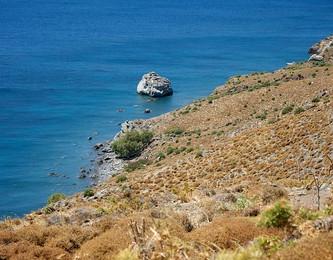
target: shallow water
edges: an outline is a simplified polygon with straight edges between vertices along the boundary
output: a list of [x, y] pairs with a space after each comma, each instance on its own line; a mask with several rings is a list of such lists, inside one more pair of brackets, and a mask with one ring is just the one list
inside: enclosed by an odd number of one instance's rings
[[[162, 0], [149, 1], [81, 0], [70, 1], [58, 0], [0, 0], [0, 195], [0, 216], [19, 216], [44, 205], [48, 195], [54, 192], [75, 193], [89, 184], [87, 180], [77, 179], [80, 167], [89, 165], [89, 161], [93, 156], [92, 144], [111, 138], [119, 129], [119, 123], [128, 119], [152, 117], [174, 109], [208, 94], [231, 75], [263, 70], [275, 70], [290, 61], [307, 59], [307, 50], [310, 45], [333, 31], [333, 1], [283, 0], [278, 1], [256, 0], [211, 1], [197, 0], [190, 1]], [[152, 102], [147, 98], [135, 94], [136, 85], [143, 73], [152, 70], [166, 76], [174, 83], [174, 96]], [[67, 177], [48, 177], [49, 172], [61, 173]], [[153, 112], [147, 115], [142, 112], [147, 107]], [[117, 112], [118, 108], [125, 109], [122, 113]], [[94, 137], [90, 142], [88, 136]]]

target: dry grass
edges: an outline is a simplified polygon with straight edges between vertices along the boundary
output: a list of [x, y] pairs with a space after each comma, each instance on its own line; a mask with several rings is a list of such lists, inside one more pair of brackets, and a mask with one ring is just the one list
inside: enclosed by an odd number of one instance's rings
[[244, 246], [257, 237], [262, 236], [275, 236], [282, 237], [285, 235], [283, 231], [276, 229], [267, 229], [258, 227], [254, 221], [248, 218], [243, 218], [237, 217], [225, 218], [221, 217], [213, 220], [213, 222], [194, 231], [190, 233], [188, 233], [186, 238], [192, 241], [196, 241], [201, 243], [210, 245], [214, 245], [221, 249], [234, 249], [240, 246]]
[[280, 252], [276, 253], [278, 254], [274, 256], [274, 259], [284, 259], [289, 260], [293, 259], [298, 260], [296, 259], [309, 260], [314, 260], [319, 259], [317, 260], [328, 259], [333, 259], [333, 246], [332, 248], [333, 240], [333, 233], [327, 233], [325, 234], [320, 234], [318, 237], [305, 239], [292, 246], [286, 248]]
[[[162, 259], [164, 253], [171, 259], [182, 259], [188, 256], [192, 259], [206, 259], [215, 255], [219, 249], [235, 249], [240, 245], [245, 246], [257, 237], [265, 235], [283, 238], [287, 235], [284, 231], [257, 227], [255, 217], [239, 217], [246, 214], [244, 210], [235, 209], [235, 201], [241, 196], [248, 196], [258, 212], [267, 204], [287, 195], [288, 189], [297, 186], [304, 186], [311, 181], [310, 174], [320, 172], [326, 167], [325, 155], [333, 157], [333, 108], [331, 96], [333, 92], [333, 66], [321, 67], [306, 63], [270, 73], [248, 75], [230, 79], [223, 87], [218, 88], [210, 98], [192, 103], [187, 107], [147, 121], [157, 138], [138, 159], [149, 159], [150, 164], [126, 174], [126, 178], [121, 183], [115, 177], [95, 188], [95, 194], [102, 190], [107, 191], [107, 195], [98, 199], [87, 200], [78, 194], [71, 198], [67, 208], [57, 208], [53, 214], [32, 214], [25, 220], [9, 220], [0, 224], [0, 259], [73, 259], [112, 259], [122, 251], [121, 256], [131, 255], [134, 241], [141, 258], [147, 243], [153, 243], [156, 247], [147, 251], [150, 259]], [[324, 234], [313, 240], [303, 239], [293, 247], [287, 247], [275, 256], [281, 259], [329, 259], [332, 255], [332, 234]], [[48, 219], [56, 214], [61, 214], [70, 220], [80, 206], [98, 210], [103, 214], [94, 214], [73, 225], [62, 222], [58, 225], [47, 225]], [[196, 214], [196, 211], [188, 213], [183, 210], [192, 206], [206, 213], [208, 222], [200, 223], [190, 232], [182, 225], [181, 214]], [[147, 225], [147, 234], [133, 236], [132, 221], [138, 224], [143, 217]], [[163, 211], [163, 214], [155, 214], [154, 220], [148, 212], [152, 210]], [[156, 160], [156, 154], [165, 154], [164, 160]], [[287, 107], [291, 108], [288, 114], [281, 112]], [[226, 194], [228, 198], [219, 200], [218, 196]], [[294, 112], [294, 108], [303, 108], [302, 112]], [[168, 147], [174, 148], [172, 153], [167, 154]], [[141, 237], [143, 241], [139, 242], [135, 238]], [[174, 129], [170, 135], [170, 125]]]

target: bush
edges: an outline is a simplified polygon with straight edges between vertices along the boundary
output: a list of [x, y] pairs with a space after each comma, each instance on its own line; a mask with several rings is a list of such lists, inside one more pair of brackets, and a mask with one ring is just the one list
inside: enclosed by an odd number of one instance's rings
[[180, 152], [183, 152], [187, 150], [187, 149], [188, 148], [183, 146], [179, 148]]
[[156, 156], [157, 160], [160, 160], [158, 161], [165, 159], [166, 157], [164, 153], [163, 152], [159, 152]]
[[294, 105], [288, 105], [290, 106], [286, 106], [286, 107], [282, 109], [282, 115], [288, 114], [289, 113], [293, 111]]
[[52, 206], [48, 206], [43, 209], [44, 214], [50, 214], [54, 212], [55, 210]]
[[116, 182], [119, 183], [125, 182], [127, 179], [128, 178], [124, 175], [121, 175], [117, 176]]
[[264, 186], [261, 198], [263, 203], [266, 205], [270, 203], [272, 203], [287, 196], [287, 194], [286, 190], [280, 187], [269, 185], [265, 185], [267, 186]]
[[219, 253], [218, 254], [215, 259], [218, 260], [258, 260], [263, 259], [264, 255], [262, 251], [260, 249], [255, 246], [251, 245], [246, 248], [241, 247], [234, 251], [228, 250], [224, 250]]
[[249, 207], [251, 204], [250, 200], [249, 200], [244, 196], [242, 196], [238, 198], [237, 199], [235, 203], [235, 206], [237, 210], [243, 210]]
[[195, 149], [192, 147], [188, 147], [186, 150], [187, 153], [189, 153], [193, 151]]
[[177, 126], [175, 126], [170, 128], [165, 132], [165, 133], [170, 136], [178, 136], [184, 133], [184, 130], [181, 128]]
[[167, 155], [168, 155], [172, 154], [175, 150], [175, 148], [171, 146], [167, 147], [167, 152], [166, 150]]
[[66, 196], [62, 193], [55, 193], [50, 196], [49, 197], [47, 201], [47, 205], [49, 205], [57, 202], [62, 200], [66, 198]]
[[260, 237], [256, 238], [253, 244], [255, 246], [263, 252], [264, 252], [265, 255], [270, 256], [276, 252], [283, 247], [283, 242], [277, 237]]
[[135, 131], [131, 131], [126, 133], [117, 140], [112, 143], [112, 150], [121, 158], [126, 159], [130, 159], [135, 157], [141, 154], [141, 153], [144, 149], [151, 141], [153, 137], [153, 133], [149, 131], [141, 131], [143, 132]]
[[316, 103], [320, 102], [320, 98], [318, 97], [316, 97], [312, 99], [313, 104], [314, 103]]
[[298, 213], [299, 213], [300, 218], [304, 220], [315, 220], [319, 218], [320, 217], [320, 213], [309, 209], [303, 208], [301, 208]]
[[128, 163], [125, 167], [124, 169], [128, 172], [131, 172], [135, 170], [142, 169], [147, 165], [150, 163], [147, 159], [140, 159], [140, 160], [133, 162]]
[[286, 226], [289, 222], [292, 215], [292, 211], [290, 207], [287, 203], [283, 201], [278, 201], [280, 202], [275, 203], [273, 207], [269, 209], [262, 213], [259, 225], [262, 226], [269, 228], [270, 227], [282, 227]]
[[265, 259], [271, 256], [279, 250], [284, 246], [283, 242], [277, 237], [258, 237], [253, 241], [246, 247], [240, 247], [234, 251], [228, 250], [224, 250], [217, 255], [216, 260], [256, 260]]
[[263, 112], [263, 113], [256, 116], [257, 119], [264, 120], [267, 118], [267, 111]]
[[329, 206], [326, 206], [323, 211], [324, 215], [325, 216], [329, 216], [333, 215], [333, 208]]
[[199, 149], [199, 150], [196, 151], [195, 158], [198, 158], [203, 157], [203, 151]]
[[297, 107], [294, 112], [294, 114], [299, 114], [305, 111], [304, 108], [300, 107]]
[[131, 249], [125, 249], [121, 251], [115, 256], [115, 258], [113, 259], [118, 260], [139, 260], [139, 256], [137, 252]]
[[207, 100], [209, 104], [213, 103], [213, 100], [220, 98], [216, 95], [211, 95], [207, 97]]
[[90, 197], [94, 196], [95, 193], [94, 192], [92, 189], [86, 189], [83, 194], [84, 197]]

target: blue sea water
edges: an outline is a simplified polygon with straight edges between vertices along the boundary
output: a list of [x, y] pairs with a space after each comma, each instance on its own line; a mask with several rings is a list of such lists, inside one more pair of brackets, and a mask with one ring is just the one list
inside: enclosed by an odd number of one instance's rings
[[[308, 46], [333, 32], [333, 0], [327, 0], [191, 0], [139, 0], [94, 0], [0, 0], [0, 216], [19, 216], [44, 205], [47, 198], [51, 193], [60, 192], [71, 194], [89, 185], [89, 181], [77, 179], [80, 167], [88, 166], [94, 155], [92, 147], [94, 143], [110, 139], [119, 129], [119, 123], [128, 119], [152, 117], [174, 109], [208, 94], [231, 75], [276, 69], [291, 61], [306, 59]], [[172, 80], [175, 91], [174, 96], [152, 101], [135, 93], [136, 85], [142, 75], [152, 69]], [[62, 173], [67, 177], [49, 177], [50, 172]], [[147, 107], [153, 112], [147, 115], [142, 112]], [[122, 114], [116, 111], [124, 108]], [[90, 142], [88, 136], [94, 137]]]

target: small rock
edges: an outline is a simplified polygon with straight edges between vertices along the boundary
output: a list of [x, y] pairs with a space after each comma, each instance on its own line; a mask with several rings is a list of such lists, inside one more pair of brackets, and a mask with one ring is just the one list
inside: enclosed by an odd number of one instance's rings
[[150, 109], [146, 109], [145, 108], [144, 113], [151, 113], [151, 110]]
[[182, 224], [185, 230], [185, 231], [190, 232], [194, 229], [194, 228], [191, 222], [187, 216], [183, 216], [182, 220]]
[[48, 176], [53, 177], [60, 177], [61, 175], [61, 174], [54, 172], [52, 172], [48, 174]]
[[52, 214], [49, 218], [48, 216], [47, 221], [48, 225], [58, 225], [62, 224], [66, 222], [64, 216], [60, 215], [62, 214], [56, 213], [54, 214]]
[[85, 179], [87, 176], [88, 175], [84, 172], [80, 172], [79, 179]]
[[318, 96], [324, 97], [328, 96], [328, 91], [327, 90], [323, 90], [321, 91], [320, 91]]
[[254, 217], [259, 215], [260, 211], [258, 208], [249, 208], [244, 211], [244, 216], [249, 217]]
[[92, 219], [98, 218], [100, 215], [97, 211], [96, 209], [90, 208], [78, 208], [74, 210], [69, 218], [69, 222], [72, 224], [81, 224], [91, 220]]
[[104, 146], [104, 144], [102, 143], [98, 143], [94, 145], [94, 147], [97, 151], [98, 150]]
[[165, 219], [167, 217], [165, 213], [159, 210], [152, 210], [151, 212], [151, 216], [154, 218], [161, 219]]
[[333, 216], [331, 216], [326, 218], [317, 220], [313, 223], [313, 226], [318, 230], [327, 232], [332, 230], [333, 228]]
[[92, 136], [90, 136], [89, 135], [88, 140], [92, 140]]

